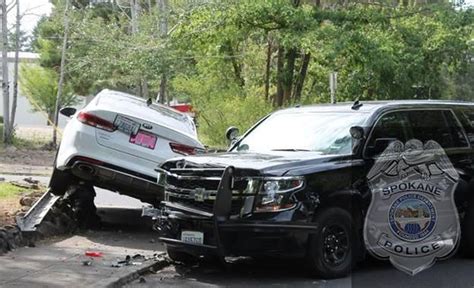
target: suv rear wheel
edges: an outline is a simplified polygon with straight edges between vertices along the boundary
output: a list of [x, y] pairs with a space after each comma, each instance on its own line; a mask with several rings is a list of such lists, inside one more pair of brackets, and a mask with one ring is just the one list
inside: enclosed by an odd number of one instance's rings
[[335, 208], [329, 208], [319, 213], [314, 221], [317, 226], [317, 232], [309, 237], [309, 246], [307, 255], [309, 267], [314, 275], [324, 278], [337, 278], [346, 276], [351, 271], [354, 261], [353, 262], [354, 247], [358, 247], [354, 244], [354, 240], [357, 239], [356, 231], [353, 227], [350, 213], [341, 208], [333, 207]]

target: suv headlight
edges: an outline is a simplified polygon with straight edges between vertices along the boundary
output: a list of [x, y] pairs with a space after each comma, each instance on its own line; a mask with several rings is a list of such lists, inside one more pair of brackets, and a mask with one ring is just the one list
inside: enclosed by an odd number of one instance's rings
[[303, 187], [305, 182], [303, 177], [270, 177], [262, 179], [259, 188], [256, 199], [256, 203], [254, 212], [276, 212], [292, 208], [297, 204], [292, 194]]

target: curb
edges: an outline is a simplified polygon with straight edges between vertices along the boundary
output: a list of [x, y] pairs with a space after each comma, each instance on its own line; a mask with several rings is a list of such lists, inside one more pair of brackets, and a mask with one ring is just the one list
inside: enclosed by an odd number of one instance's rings
[[48, 173], [24, 172], [22, 172], [0, 171], [0, 174], [3, 175], [23, 176], [38, 176], [47, 177], [51, 176], [51, 173], [48, 172]]
[[123, 286], [137, 279], [141, 276], [149, 272], [153, 271], [157, 271], [163, 269], [171, 264], [167, 258], [163, 257], [167, 254], [164, 252], [162, 252], [157, 255], [159, 259], [151, 262], [151, 263], [143, 265], [140, 269], [136, 270], [135, 266], [126, 267], [123, 272], [117, 274], [105, 280], [100, 281], [93, 286], [97, 287], [118, 288]]

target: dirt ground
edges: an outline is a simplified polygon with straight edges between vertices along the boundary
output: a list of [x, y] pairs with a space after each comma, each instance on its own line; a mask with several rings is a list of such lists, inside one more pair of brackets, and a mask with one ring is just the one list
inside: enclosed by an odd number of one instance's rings
[[30, 207], [39, 199], [44, 192], [46, 188], [42, 187], [39, 189], [25, 189], [25, 192], [21, 193], [17, 195], [6, 198], [0, 198], [0, 227], [7, 225], [11, 225], [15, 224], [15, 218], [19, 213], [23, 213], [27, 212]]
[[10, 147], [5, 148], [0, 148], [0, 164], [26, 165], [33, 166], [50, 166], [53, 164], [56, 151], [51, 150], [35, 149], [20, 148]]
[[7, 225], [11, 225], [15, 223], [15, 216], [17, 212], [21, 210], [22, 206], [20, 203], [20, 198], [22, 197], [13, 197], [11, 198], [5, 199], [1, 199], [0, 202], [0, 227]]

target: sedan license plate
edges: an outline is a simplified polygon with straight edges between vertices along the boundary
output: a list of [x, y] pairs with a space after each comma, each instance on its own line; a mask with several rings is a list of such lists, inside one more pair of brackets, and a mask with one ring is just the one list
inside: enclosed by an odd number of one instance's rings
[[202, 232], [194, 231], [182, 231], [181, 234], [181, 241], [192, 244], [198, 244], [202, 245], [204, 242], [204, 235]]
[[137, 122], [120, 115], [117, 115], [114, 121], [114, 126], [117, 127], [117, 130], [129, 135], [133, 134], [137, 134], [140, 124]]
[[129, 142], [147, 148], [151, 149], [153, 150], [155, 148], [157, 140], [157, 136], [154, 134], [142, 130], [138, 130], [137, 134], [131, 136]]

